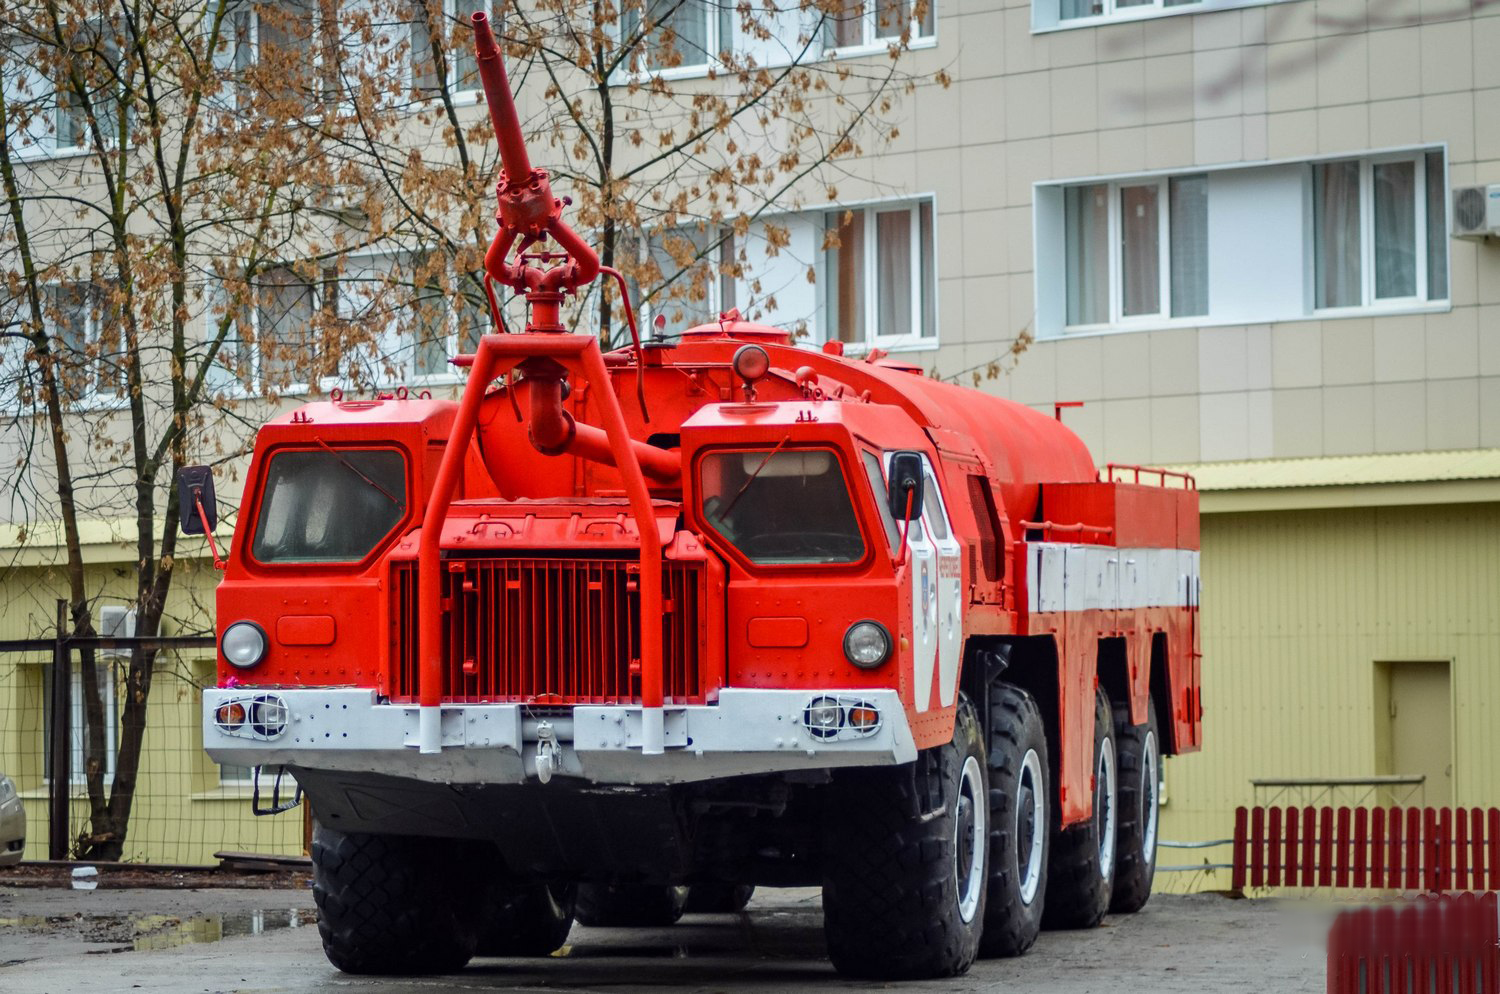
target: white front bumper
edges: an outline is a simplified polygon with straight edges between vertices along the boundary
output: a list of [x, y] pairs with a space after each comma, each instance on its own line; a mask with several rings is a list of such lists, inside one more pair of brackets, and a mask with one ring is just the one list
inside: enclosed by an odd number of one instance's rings
[[[209, 755], [217, 762], [237, 765], [298, 766], [312, 769], [378, 773], [429, 781], [460, 783], [520, 783], [537, 778], [538, 740], [556, 740], [555, 774], [600, 783], [638, 784], [687, 782], [746, 774], [898, 764], [915, 760], [917, 749], [896, 691], [724, 689], [716, 704], [665, 708], [665, 751], [659, 755], [642, 755], [640, 706], [576, 706], [570, 717], [532, 716], [523, 704], [448, 705], [441, 708], [441, 751], [427, 754], [418, 752], [419, 707], [380, 703], [372, 689], [236, 689], [204, 690], [204, 743]], [[844, 730], [827, 739], [814, 734], [803, 723], [803, 711], [816, 697], [877, 707], [882, 719], [873, 731]], [[229, 731], [214, 721], [220, 704], [275, 697], [285, 706], [284, 729], [273, 735], [258, 734], [247, 725]]]

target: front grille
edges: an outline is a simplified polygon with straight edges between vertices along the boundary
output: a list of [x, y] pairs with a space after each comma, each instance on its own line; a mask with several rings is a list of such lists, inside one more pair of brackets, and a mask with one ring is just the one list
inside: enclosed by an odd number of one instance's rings
[[[444, 700], [467, 703], [501, 701], [548, 705], [639, 703], [639, 566], [629, 559], [459, 559], [444, 563], [442, 601], [445, 614], [443, 646]], [[663, 691], [667, 704], [702, 703], [704, 696], [700, 670], [705, 638], [705, 577], [701, 562], [663, 562]], [[392, 698], [414, 701], [420, 694], [417, 648], [417, 572], [415, 562], [395, 564], [392, 587], [395, 631]]]

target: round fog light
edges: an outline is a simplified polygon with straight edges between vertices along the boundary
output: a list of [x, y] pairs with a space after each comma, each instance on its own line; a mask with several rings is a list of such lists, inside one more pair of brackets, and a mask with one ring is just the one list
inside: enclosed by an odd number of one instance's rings
[[215, 720], [217, 725], [228, 730], [235, 730], [242, 726], [246, 719], [246, 710], [241, 702], [230, 702], [221, 705], [216, 709]]
[[240, 621], [232, 624], [226, 628], [221, 638], [220, 646], [222, 654], [230, 664], [240, 668], [246, 668], [256, 665], [264, 659], [268, 648], [266, 633], [257, 624], [247, 621]]
[[844, 639], [844, 649], [847, 659], [853, 664], [862, 668], [874, 668], [884, 662], [890, 656], [891, 644], [890, 635], [882, 625], [875, 621], [865, 620], [856, 623], [849, 628]]
[[816, 738], [830, 738], [837, 734], [844, 723], [844, 711], [837, 700], [823, 696], [808, 703], [803, 712], [803, 722], [808, 732]]

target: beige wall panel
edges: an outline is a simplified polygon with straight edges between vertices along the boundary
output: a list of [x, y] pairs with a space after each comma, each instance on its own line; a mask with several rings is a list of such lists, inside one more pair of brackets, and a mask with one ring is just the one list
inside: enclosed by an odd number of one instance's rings
[[[1232, 834], [1234, 806], [1256, 802], [1252, 778], [1366, 777], [1377, 773], [1376, 714], [1377, 662], [1447, 659], [1451, 668], [1455, 803], [1463, 805], [1500, 805], [1500, 726], [1493, 720], [1500, 698], [1500, 503], [1205, 516], [1202, 533], [1204, 750], [1168, 761], [1163, 838], [1188, 841], [1225, 838]], [[1227, 887], [1227, 873], [1159, 875], [1161, 888]], [[1194, 863], [1205, 853], [1164, 849], [1163, 865]], [[1227, 862], [1228, 848], [1207, 851], [1210, 862]]]

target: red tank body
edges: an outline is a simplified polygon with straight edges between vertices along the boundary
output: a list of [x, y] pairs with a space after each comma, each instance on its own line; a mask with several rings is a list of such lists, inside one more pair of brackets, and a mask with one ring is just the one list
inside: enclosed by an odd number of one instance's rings
[[[219, 599], [219, 687], [204, 692], [205, 745], [219, 762], [291, 768], [337, 846], [394, 835], [483, 842], [506, 869], [490, 884], [545, 916], [563, 908], [600, 921], [667, 899], [659, 888], [823, 882], [831, 956], [843, 971], [884, 977], [952, 975], [980, 950], [1022, 952], [1043, 918], [1074, 926], [1144, 904], [1154, 870], [1159, 757], [1200, 747], [1197, 494], [1190, 479], [1135, 467], [1096, 467], [1085, 445], [1063, 424], [1021, 404], [930, 378], [902, 361], [795, 345], [787, 332], [726, 315], [679, 337], [602, 353], [597, 339], [561, 327], [563, 296], [609, 271], [567, 224], [542, 172], [528, 163], [497, 51], [479, 14], [479, 62], [505, 162], [487, 280], [525, 295], [532, 319], [523, 333], [481, 337], [459, 402], [396, 396], [310, 403], [260, 430]], [[865, 845], [882, 852], [910, 845], [942, 848], [956, 946], [923, 951], [870, 917]], [[335, 929], [324, 936], [334, 962], [391, 964]], [[321, 887], [355, 887], [317, 854]], [[993, 859], [1014, 861], [1014, 873], [990, 873]]]

